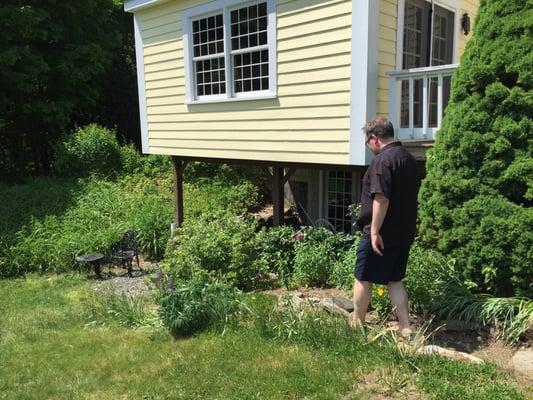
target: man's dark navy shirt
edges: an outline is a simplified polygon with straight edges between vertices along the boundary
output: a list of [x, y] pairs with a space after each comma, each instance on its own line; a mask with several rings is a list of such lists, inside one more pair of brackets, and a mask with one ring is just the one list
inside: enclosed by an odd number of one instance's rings
[[420, 185], [420, 177], [416, 160], [398, 141], [386, 145], [378, 155], [373, 160], [363, 178], [361, 198], [361, 209], [357, 223], [360, 229], [369, 236], [372, 217], [372, 205], [374, 196], [378, 193], [385, 195], [389, 200], [389, 206], [380, 231], [385, 246], [408, 246], [413, 243], [416, 229], [417, 203], [418, 192]]

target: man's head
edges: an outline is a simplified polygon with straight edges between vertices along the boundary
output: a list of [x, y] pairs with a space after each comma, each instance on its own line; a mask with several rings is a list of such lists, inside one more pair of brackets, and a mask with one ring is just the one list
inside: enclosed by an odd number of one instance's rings
[[382, 149], [386, 145], [394, 141], [394, 129], [392, 124], [387, 118], [383, 117], [376, 117], [366, 123], [364, 127], [362, 128], [365, 135], [366, 139], [365, 143], [374, 154], [378, 154]]

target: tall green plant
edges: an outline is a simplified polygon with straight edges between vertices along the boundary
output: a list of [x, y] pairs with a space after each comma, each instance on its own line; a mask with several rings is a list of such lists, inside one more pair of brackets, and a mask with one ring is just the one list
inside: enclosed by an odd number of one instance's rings
[[468, 43], [460, 65], [453, 79], [451, 99], [433, 150], [428, 155], [427, 176], [422, 185], [420, 196], [421, 231], [426, 242], [436, 244], [441, 252], [456, 257], [462, 280], [474, 291], [503, 295], [533, 296], [533, 182], [533, 71], [532, 67], [533, 41], [530, 36], [533, 26], [533, 8], [531, 2], [522, 0], [481, 0], [472, 40]]

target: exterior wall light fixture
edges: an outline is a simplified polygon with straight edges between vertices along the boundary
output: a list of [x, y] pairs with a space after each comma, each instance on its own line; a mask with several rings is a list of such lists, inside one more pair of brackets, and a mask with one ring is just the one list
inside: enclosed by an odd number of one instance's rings
[[461, 26], [463, 30], [464, 35], [468, 35], [470, 31], [470, 15], [469, 17], [468, 13], [464, 13], [461, 19]]

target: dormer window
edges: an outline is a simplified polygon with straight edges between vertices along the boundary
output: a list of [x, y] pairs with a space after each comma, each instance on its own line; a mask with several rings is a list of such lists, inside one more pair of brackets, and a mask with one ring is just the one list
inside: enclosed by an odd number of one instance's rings
[[200, 103], [265, 98], [270, 98], [276, 95], [275, 32], [275, 1], [271, 0], [250, 2], [221, 0], [187, 10], [184, 14], [183, 22], [186, 90], [188, 103]]

